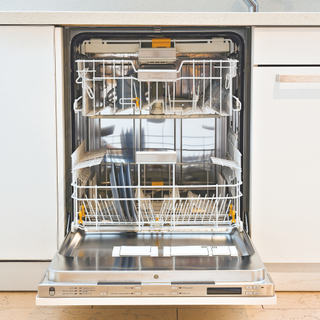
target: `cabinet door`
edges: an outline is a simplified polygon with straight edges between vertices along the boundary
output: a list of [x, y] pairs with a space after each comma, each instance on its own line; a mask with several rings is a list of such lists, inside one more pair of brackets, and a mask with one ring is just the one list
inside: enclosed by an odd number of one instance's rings
[[320, 47], [320, 28], [318, 27], [313, 28], [309, 27], [305, 28], [290, 27], [286, 28], [273, 27], [255, 27], [253, 30], [253, 65], [315, 65], [320, 64], [320, 57], [319, 53]]
[[[319, 123], [320, 115], [320, 83], [303, 83], [294, 81], [316, 81], [320, 74], [320, 68], [310, 67], [253, 67], [251, 135], [251, 227], [253, 240], [258, 249], [264, 262], [273, 263], [320, 263], [319, 235], [320, 215], [319, 201], [320, 187], [319, 183], [320, 179], [319, 161], [320, 157], [320, 127]], [[277, 82], [277, 75], [291, 75], [283, 79], [293, 82]]]
[[56, 126], [55, 83], [54, 32], [54, 27], [2, 26], [0, 30], [0, 41], [1, 45], [0, 56], [1, 64], [0, 93], [1, 114], [0, 118], [1, 182], [1, 207], [0, 212], [1, 222], [0, 241], [1, 245], [0, 260], [39, 260], [52, 259], [57, 247], [57, 199]]

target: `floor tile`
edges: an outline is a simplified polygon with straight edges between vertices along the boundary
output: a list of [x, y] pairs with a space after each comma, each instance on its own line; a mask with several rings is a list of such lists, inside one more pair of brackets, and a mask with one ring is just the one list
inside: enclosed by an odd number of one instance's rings
[[97, 309], [89, 308], [91, 309], [68, 308], [55, 309], [49, 308], [41, 309], [37, 307], [33, 309], [9, 309], [0, 311], [0, 319], [11, 320], [88, 320], [130, 320], [176, 320], [176, 309], [131, 309], [123, 308], [122, 310], [118, 309]]
[[16, 309], [21, 308], [29, 308], [35, 306], [35, 302], [36, 294], [35, 292], [0, 292], [0, 310], [5, 309], [12, 308]]
[[229, 308], [225, 309], [215, 309], [217, 310], [209, 309], [178, 309], [178, 320], [220, 320], [222, 319], [227, 320], [244, 320], [248, 319], [271, 320], [316, 320], [320, 319], [320, 309], [260, 309], [236, 308], [234, 309]]
[[[243, 309], [244, 307], [243, 305], [205, 305], [200, 308], [208, 309]], [[182, 306], [175, 306], [176, 308], [181, 309], [199, 309], [199, 306], [197, 305], [184, 305]], [[246, 309], [261, 309], [264, 307], [261, 305], [247, 305], [249, 306], [245, 306]]]
[[264, 308], [269, 309], [293, 308], [295, 309], [299, 308], [304, 309], [320, 309], [320, 292], [279, 292], [281, 293], [277, 293], [277, 304], [275, 305], [265, 305]]
[[[23, 309], [19, 308], [21, 309], [8, 309], [0, 310], [0, 319], [11, 320], [22, 320], [31, 319], [32, 309]], [[43, 318], [44, 319], [45, 319], [44, 315]], [[34, 319], [36, 319], [35, 317]]]
[[[36, 298], [37, 292], [0, 292], [0, 310], [13, 308], [11, 309], [23, 309], [23, 308], [27, 309], [36, 307]], [[77, 308], [91, 308], [91, 306], [80, 306]], [[59, 306], [55, 307], [50, 306], [50, 308], [58, 308], [56, 309], [63, 308]], [[37, 308], [47, 308], [42, 306], [41, 306], [37, 306]]]

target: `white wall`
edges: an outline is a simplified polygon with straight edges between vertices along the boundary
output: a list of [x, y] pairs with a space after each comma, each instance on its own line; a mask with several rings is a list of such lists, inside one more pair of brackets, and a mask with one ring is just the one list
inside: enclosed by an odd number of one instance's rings
[[[131, 11], [135, 12], [139, 11], [162, 12], [248, 12], [248, 7], [243, 0], [164, 0], [160, 1], [150, 0], [116, 0], [94, 0], [90, 1], [84, 0], [71, 0], [67, 1], [63, 0], [31, 0], [27, 1], [23, 0], [13, 0], [0, 2], [0, 11]], [[320, 0], [257, 0], [259, 7], [259, 11], [264, 12], [320, 12]]]

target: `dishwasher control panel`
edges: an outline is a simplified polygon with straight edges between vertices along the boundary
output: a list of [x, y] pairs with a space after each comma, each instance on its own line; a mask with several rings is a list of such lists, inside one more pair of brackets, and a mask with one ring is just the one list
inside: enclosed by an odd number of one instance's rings
[[81, 285], [72, 285], [69, 283], [54, 283], [44, 281], [39, 287], [39, 297], [45, 298], [50, 297], [54, 298], [73, 297], [148, 297], [183, 297], [228, 296], [270, 296], [274, 289], [274, 285], [270, 283], [260, 284], [246, 284], [242, 283], [238, 284], [214, 284], [210, 283], [192, 284], [140, 284], [100, 283], [93, 285], [89, 285], [85, 284]]

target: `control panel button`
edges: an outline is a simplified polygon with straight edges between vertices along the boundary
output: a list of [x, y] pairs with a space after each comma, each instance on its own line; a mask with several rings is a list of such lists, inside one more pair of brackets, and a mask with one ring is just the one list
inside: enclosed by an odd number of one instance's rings
[[100, 295], [104, 295], [103, 296], [107, 295], [107, 292], [100, 292]]
[[135, 292], [135, 295], [141, 295], [143, 293], [139, 292]]
[[260, 289], [260, 287], [258, 286], [253, 286], [253, 289]]
[[50, 296], [54, 296], [55, 294], [55, 288], [54, 287], [50, 287], [49, 290], [49, 294]]
[[245, 288], [249, 290], [253, 289], [253, 287], [251, 286], [246, 286]]
[[247, 293], [246, 291], [246, 295], [252, 295], [252, 292], [248, 291]]
[[171, 292], [171, 295], [177, 295], [179, 293], [177, 292]]
[[139, 290], [141, 289], [141, 286], [138, 286], [134, 287], [134, 289]]
[[179, 288], [176, 286], [171, 286], [172, 291], [173, 290], [177, 290]]
[[254, 295], [259, 295], [259, 292], [253, 292]]

